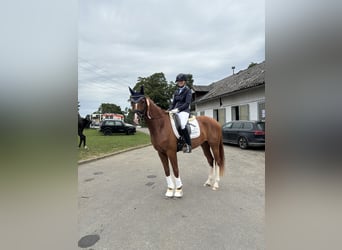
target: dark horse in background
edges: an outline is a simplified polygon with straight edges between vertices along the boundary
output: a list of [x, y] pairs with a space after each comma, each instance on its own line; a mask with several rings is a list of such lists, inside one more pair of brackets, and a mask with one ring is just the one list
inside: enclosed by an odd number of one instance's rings
[[[182, 184], [179, 173], [177, 158], [177, 139], [173, 131], [169, 113], [159, 107], [148, 97], [144, 96], [144, 89], [142, 85], [140, 92], [136, 92], [129, 88], [131, 94], [130, 98], [132, 110], [135, 114], [135, 123], [138, 123], [137, 116], [144, 119], [149, 130], [150, 131], [151, 141], [161, 160], [165, 172], [167, 185], [168, 187], [165, 196], [170, 197], [183, 197]], [[196, 118], [200, 128], [200, 135], [197, 137], [192, 139], [192, 147], [195, 148], [201, 146], [204, 154], [210, 166], [210, 170], [208, 178], [204, 185], [207, 186], [211, 186], [213, 190], [218, 190], [220, 177], [222, 176], [224, 171], [224, 151], [221, 126], [217, 121], [210, 117], [204, 116], [200, 116]], [[174, 181], [170, 174], [169, 160], [173, 169]]]
[[81, 146], [83, 142], [83, 146], [86, 150], [88, 148], [86, 144], [86, 137], [83, 133], [83, 131], [85, 128], [89, 128], [91, 121], [85, 118], [82, 118], [78, 113], [78, 135], [80, 138], [79, 145], [79, 149]]

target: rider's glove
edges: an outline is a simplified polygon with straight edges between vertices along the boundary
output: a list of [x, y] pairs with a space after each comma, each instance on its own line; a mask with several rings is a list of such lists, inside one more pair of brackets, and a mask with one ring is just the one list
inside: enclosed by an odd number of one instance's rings
[[173, 109], [168, 112], [172, 113], [178, 113], [179, 111], [179, 109], [177, 108], [175, 109]]

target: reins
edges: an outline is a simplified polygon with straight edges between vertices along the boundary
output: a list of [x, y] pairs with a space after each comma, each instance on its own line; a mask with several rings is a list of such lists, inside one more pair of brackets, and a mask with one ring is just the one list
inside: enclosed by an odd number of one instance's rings
[[150, 120], [155, 120], [159, 119], [164, 118], [164, 116], [154, 117], [151, 116], [150, 111], [150, 100], [144, 96], [132, 97], [131, 95], [131, 101], [136, 105], [142, 101], [144, 98], [145, 100], [144, 108], [142, 110], [136, 109], [135, 109], [132, 111], [138, 115], [140, 119], [145, 118], [149, 119]]

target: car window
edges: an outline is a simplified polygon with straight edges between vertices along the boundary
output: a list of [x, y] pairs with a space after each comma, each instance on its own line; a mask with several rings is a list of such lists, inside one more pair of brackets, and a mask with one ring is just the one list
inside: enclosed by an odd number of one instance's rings
[[123, 124], [119, 121], [115, 121], [115, 125], [117, 126], [121, 126]]
[[106, 125], [113, 126], [114, 124], [114, 122], [112, 121], [106, 121]]
[[256, 124], [257, 128], [257, 129], [265, 131], [265, 123], [261, 122]]
[[252, 123], [248, 122], [244, 122], [246, 123], [243, 123], [243, 128], [246, 129], [253, 129], [253, 127]]
[[235, 122], [232, 124], [232, 128], [235, 129], [241, 128], [242, 123], [240, 122]]
[[232, 123], [231, 122], [229, 123], [225, 124], [224, 123], [223, 128], [228, 128], [228, 129], [232, 127]]

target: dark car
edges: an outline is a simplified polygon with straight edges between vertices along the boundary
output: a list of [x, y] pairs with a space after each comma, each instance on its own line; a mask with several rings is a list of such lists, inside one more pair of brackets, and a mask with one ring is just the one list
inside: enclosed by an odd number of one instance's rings
[[232, 121], [224, 124], [222, 127], [223, 143], [230, 143], [239, 145], [240, 148], [245, 149], [251, 146], [265, 146], [265, 122], [261, 121], [252, 121], [238, 120], [236, 121]]
[[113, 133], [124, 133], [128, 135], [130, 134], [134, 134], [136, 133], [136, 129], [133, 125], [122, 122], [124, 121], [118, 120], [103, 120], [101, 124], [100, 123], [100, 127], [99, 131], [103, 133], [105, 135], [110, 135]]

